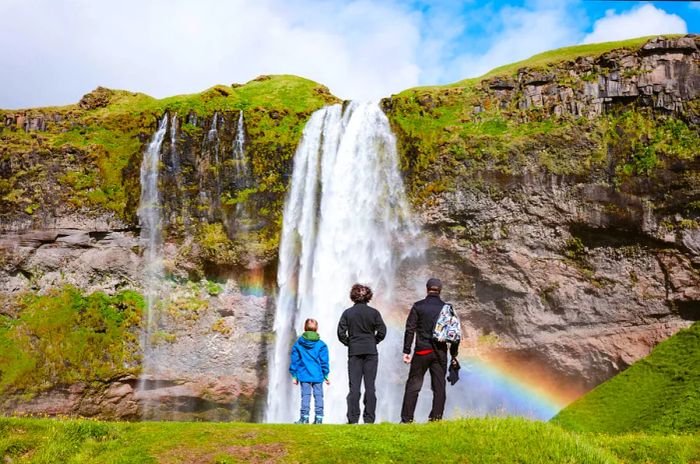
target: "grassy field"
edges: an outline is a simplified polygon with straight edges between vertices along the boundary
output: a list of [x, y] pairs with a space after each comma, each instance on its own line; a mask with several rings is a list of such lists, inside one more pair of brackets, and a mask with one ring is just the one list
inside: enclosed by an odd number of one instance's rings
[[625, 371], [602, 384], [563, 410], [553, 421], [570, 430], [612, 433], [622, 433], [639, 431], [669, 433], [685, 432], [698, 433], [700, 429], [700, 322], [696, 322], [693, 326], [680, 332], [657, 346], [650, 355], [634, 364]]
[[414, 425], [384, 424], [365, 426], [329, 425], [313, 426], [247, 424], [233, 423], [111, 423], [83, 420], [19, 419], [0, 419], [0, 454], [6, 463], [223, 463], [246, 462], [369, 462], [378, 463], [401, 462], [520, 463], [677, 463], [700, 462], [700, 435], [663, 436], [638, 434], [616, 436], [572, 433], [550, 424], [514, 418], [501, 419], [495, 418], [473, 419]]

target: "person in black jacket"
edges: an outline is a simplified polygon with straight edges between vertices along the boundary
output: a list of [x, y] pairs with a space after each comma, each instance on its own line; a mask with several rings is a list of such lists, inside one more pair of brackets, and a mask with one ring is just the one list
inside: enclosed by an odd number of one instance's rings
[[[430, 371], [433, 400], [429, 420], [433, 421], [442, 419], [446, 398], [447, 343], [433, 341], [433, 330], [438, 317], [445, 303], [440, 297], [442, 282], [438, 279], [432, 278], [427, 281], [427, 295], [425, 299], [415, 302], [409, 313], [406, 323], [404, 339], [403, 359], [405, 363], [410, 363], [410, 369], [405, 391], [401, 413], [401, 423], [408, 423], [413, 422], [416, 405], [426, 371]], [[458, 344], [450, 344], [450, 351], [453, 363], [458, 355]], [[410, 353], [415, 337], [415, 349], [413, 357]]]
[[375, 382], [378, 364], [377, 344], [383, 340], [386, 334], [386, 327], [379, 311], [367, 305], [373, 295], [372, 290], [367, 286], [356, 284], [351, 288], [350, 297], [355, 305], [344, 311], [339, 322], [337, 332], [338, 338], [348, 349], [349, 392], [347, 398], [347, 415], [348, 423], [353, 424], [358, 423], [360, 415], [359, 401], [360, 397], [360, 388], [363, 378], [365, 386], [363, 423], [374, 423], [376, 406]]

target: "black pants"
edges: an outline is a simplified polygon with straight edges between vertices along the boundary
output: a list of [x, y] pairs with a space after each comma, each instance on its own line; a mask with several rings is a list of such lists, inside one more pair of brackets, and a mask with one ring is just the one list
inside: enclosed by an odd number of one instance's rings
[[360, 415], [360, 407], [359, 405], [361, 384], [363, 379], [365, 391], [364, 398], [364, 412], [363, 417], [364, 423], [374, 423], [376, 406], [375, 380], [377, 375], [378, 359], [378, 354], [367, 354], [361, 355], [349, 356], [348, 361], [349, 385], [349, 393], [347, 396], [347, 416], [348, 422], [352, 424], [358, 423]]
[[429, 420], [437, 420], [441, 419], [444, 411], [446, 396], [447, 352], [442, 350], [434, 350], [432, 353], [424, 355], [414, 355], [411, 362], [409, 374], [406, 385], [401, 414], [401, 422], [412, 422], [414, 418], [414, 414], [418, 398], [426, 371], [430, 370], [431, 382], [431, 387], [433, 395], [432, 409], [429, 416]]

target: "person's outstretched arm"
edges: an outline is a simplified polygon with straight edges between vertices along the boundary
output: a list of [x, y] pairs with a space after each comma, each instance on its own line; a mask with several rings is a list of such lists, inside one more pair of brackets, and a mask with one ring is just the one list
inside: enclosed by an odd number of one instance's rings
[[348, 327], [346, 314], [345, 311], [342, 315], [338, 325], [337, 331], [337, 335], [339, 340], [343, 345], [348, 346], [349, 342], [348, 331]]
[[410, 356], [417, 326], [418, 319], [416, 310], [414, 305], [410, 312], [406, 322], [404, 338], [404, 342], [403, 353]]
[[378, 345], [385, 337], [387, 329], [380, 312], [377, 310], [375, 318], [375, 340]]

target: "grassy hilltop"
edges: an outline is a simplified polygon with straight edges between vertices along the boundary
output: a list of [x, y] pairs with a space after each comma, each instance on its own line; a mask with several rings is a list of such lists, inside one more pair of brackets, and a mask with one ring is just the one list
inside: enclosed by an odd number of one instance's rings
[[696, 322], [693, 326], [680, 332], [657, 346], [650, 355], [634, 364], [626, 370], [596, 388], [566, 408], [552, 421], [570, 430], [612, 433], [644, 432], [677, 433], [700, 433], [700, 323]]

